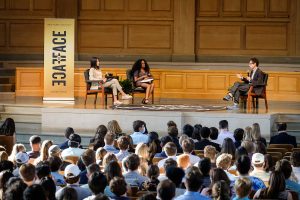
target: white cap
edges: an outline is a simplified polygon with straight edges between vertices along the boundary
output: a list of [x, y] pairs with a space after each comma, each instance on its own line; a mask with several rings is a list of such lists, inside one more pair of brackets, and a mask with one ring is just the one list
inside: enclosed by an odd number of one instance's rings
[[256, 153], [252, 155], [252, 164], [260, 164], [264, 163], [264, 161], [265, 159], [263, 154], [260, 153]]
[[73, 164], [69, 164], [65, 169], [64, 174], [65, 177], [70, 178], [71, 178], [79, 176], [79, 175], [81, 172], [78, 166]]
[[28, 162], [29, 161], [29, 157], [27, 153], [23, 152], [20, 152], [15, 155], [15, 159], [16, 163], [20, 164], [24, 164]]
[[51, 156], [54, 154], [61, 152], [61, 150], [58, 145], [51, 145], [48, 150], [48, 154]]

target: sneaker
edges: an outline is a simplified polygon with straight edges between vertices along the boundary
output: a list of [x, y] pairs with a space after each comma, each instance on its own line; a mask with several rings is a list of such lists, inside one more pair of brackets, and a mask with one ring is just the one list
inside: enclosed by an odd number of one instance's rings
[[123, 100], [132, 99], [132, 96], [127, 94], [123, 96], [122, 97]]
[[235, 110], [239, 109], [239, 104], [235, 103], [231, 106], [227, 106], [227, 109], [230, 110]]
[[232, 98], [228, 93], [224, 98], [223, 96], [223, 100], [226, 101], [230, 101]]
[[116, 106], [123, 104], [123, 102], [119, 101], [115, 101], [113, 104]]

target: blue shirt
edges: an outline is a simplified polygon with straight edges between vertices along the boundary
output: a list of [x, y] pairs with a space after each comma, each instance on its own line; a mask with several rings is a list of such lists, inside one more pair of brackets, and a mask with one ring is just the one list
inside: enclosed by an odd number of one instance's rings
[[294, 191], [298, 193], [298, 199], [300, 199], [300, 185], [297, 183], [288, 179], [285, 180], [286, 185], [286, 189], [288, 189]]
[[236, 196], [232, 199], [235, 200], [251, 200], [247, 197], [239, 198], [240, 197]]
[[113, 145], [106, 145], [102, 148], [104, 149], [108, 152], [110, 152], [114, 154], [120, 153], [119, 152], [118, 148], [117, 150]]
[[135, 171], [130, 171], [124, 174], [123, 175], [127, 184], [131, 186], [141, 186], [141, 184], [147, 180], [148, 180], [148, 178], [140, 175], [140, 174]]
[[133, 141], [133, 144], [136, 145], [139, 143], [147, 143], [148, 139], [148, 136], [140, 132], [134, 132], [134, 133], [130, 135]]
[[57, 172], [51, 172], [51, 175], [54, 180], [57, 186], [58, 185], [65, 185], [66, 183], [64, 179], [63, 175], [62, 175]]
[[156, 153], [154, 157], [163, 158], [167, 158], [167, 156], [165, 152], [165, 151], [160, 152], [162, 153]]
[[174, 199], [177, 200], [207, 200], [211, 199], [202, 195], [198, 192], [187, 191], [182, 195], [181, 195]]
[[257, 190], [266, 188], [266, 187], [263, 181], [260, 179], [256, 177], [250, 176], [247, 177], [251, 180], [252, 184], [252, 190], [257, 191]]

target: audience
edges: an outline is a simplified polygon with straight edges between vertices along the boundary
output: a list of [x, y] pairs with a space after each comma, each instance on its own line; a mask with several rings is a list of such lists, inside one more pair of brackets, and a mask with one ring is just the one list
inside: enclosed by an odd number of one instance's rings
[[56, 196], [57, 200], [76, 200], [78, 199], [78, 195], [76, 190], [73, 188], [69, 186], [67, 186], [63, 188], [61, 192], [57, 195]]
[[29, 159], [29, 157], [27, 153], [23, 152], [20, 152], [16, 154], [15, 159], [16, 167], [13, 172], [14, 176], [18, 177], [19, 175], [19, 170], [22, 165], [28, 163]]
[[96, 151], [99, 147], [103, 147], [105, 145], [104, 140], [104, 138], [108, 131], [105, 125], [99, 125], [96, 130], [95, 136], [90, 141], [90, 145], [93, 146], [94, 151]]
[[[105, 175], [100, 172], [94, 172], [91, 176], [91, 177], [88, 182], [89, 187], [93, 195], [88, 196], [83, 200], [94, 200], [95, 196], [99, 194], [103, 194], [105, 188], [108, 183], [106, 178]], [[78, 193], [80, 197], [80, 195], [79, 191], [76, 192]]]
[[201, 141], [201, 137], [200, 133], [202, 128], [202, 125], [201, 124], [198, 124], [194, 125], [194, 130], [192, 136], [192, 138], [195, 143]]
[[155, 154], [155, 157], [163, 158], [167, 158], [167, 156], [164, 150], [164, 146], [169, 142], [172, 142], [172, 138], [169, 136], [163, 136], [160, 141], [160, 145], [162, 149], [163, 150], [159, 153]]
[[234, 158], [235, 160], [235, 154], [236, 150], [233, 140], [230, 138], [225, 138], [222, 144], [220, 153], [226, 153], [231, 155], [233, 160]]
[[93, 150], [89, 149], [87, 149], [81, 156], [81, 158], [80, 158], [85, 167], [85, 169], [83, 170], [81, 170], [80, 176], [80, 180], [79, 184], [86, 184], [88, 183], [87, 174], [87, 170], [86, 168], [90, 165], [94, 163], [96, 163], [96, 159], [95, 152]]
[[22, 144], [14, 144], [13, 149], [12, 147], [12, 151], [9, 157], [8, 156], [8, 160], [14, 163], [15, 164], [16, 164], [15, 157], [17, 153], [22, 152], [26, 152], [26, 149], [24, 145]]
[[157, 165], [158, 165], [159, 168], [162, 168], [164, 164], [165, 161], [170, 158], [176, 161], [177, 159], [176, 155], [177, 153], [177, 149], [176, 144], [172, 142], [168, 142], [164, 147], [164, 151], [166, 152], [167, 158], [165, 158], [159, 161]]
[[260, 125], [258, 123], [254, 123], [252, 126], [252, 135], [253, 141], [258, 141], [262, 142], [265, 146], [267, 146], [266, 139], [261, 136]]
[[148, 137], [145, 133], [144, 135], [145, 130], [145, 126], [143, 121], [139, 120], [137, 120], [133, 122], [133, 127], [134, 133], [130, 135], [133, 141], [133, 144], [136, 145], [139, 143], [147, 143], [148, 139]]
[[140, 187], [144, 181], [148, 180], [147, 178], [141, 175], [137, 172], [137, 170], [140, 164], [140, 160], [139, 156], [135, 154], [132, 154], [127, 157], [125, 164], [127, 166], [128, 170], [129, 171], [123, 174], [125, 179], [126, 183], [131, 186], [138, 186]]
[[251, 199], [249, 197], [250, 191], [251, 193], [252, 184], [250, 179], [246, 177], [239, 177], [235, 182], [234, 187], [236, 195], [233, 199], [234, 200], [247, 200]]
[[195, 143], [195, 149], [198, 150], [204, 150], [204, 148], [208, 145], [210, 145], [216, 148], [217, 151], [220, 151], [221, 149], [219, 144], [215, 143], [210, 141], [209, 138], [211, 132], [209, 128], [207, 127], [202, 127], [202, 128], [200, 132], [202, 139], [201, 141]]
[[216, 164], [217, 168], [220, 168], [224, 170], [231, 182], [235, 181], [235, 176], [228, 172], [228, 170], [231, 166], [232, 160], [232, 156], [231, 154], [223, 153], [222, 154], [218, 156], [216, 160]]
[[107, 153], [107, 151], [102, 147], [101, 147], [97, 149], [95, 154], [96, 158], [96, 163], [100, 165], [104, 164], [103, 163], [103, 160], [105, 156]]
[[27, 152], [27, 153], [29, 157], [29, 159], [35, 159], [40, 156], [40, 149], [41, 143], [41, 139], [38, 135], [34, 135], [30, 137], [29, 142], [31, 147], [31, 151]]
[[41, 185], [37, 184], [35, 184], [28, 186], [24, 191], [23, 195], [23, 199], [26, 200], [50, 200], [46, 197], [45, 192], [45, 191]]
[[171, 138], [173, 143], [175, 144], [177, 148], [177, 152], [180, 153], [184, 152], [183, 151], [178, 139], [178, 130], [177, 126], [170, 126], [168, 129], [168, 134]]
[[49, 147], [48, 152], [48, 156], [51, 157], [51, 156], [60, 157], [61, 156], [61, 152], [62, 152], [58, 145], [53, 145]]
[[217, 140], [219, 134], [219, 130], [215, 127], [210, 127], [210, 136], [209, 137], [211, 141], [216, 143], [215, 140]]
[[9, 200], [23, 200], [23, 193], [27, 187], [27, 186], [23, 181], [22, 179], [14, 177], [11, 177], [7, 183], [7, 189], [4, 194], [4, 198], [2, 199]]
[[56, 185], [64, 185], [66, 184], [64, 180], [63, 175], [62, 175], [57, 171], [59, 171], [59, 167], [62, 165], [62, 161], [59, 157], [55, 156], [51, 157], [48, 158], [48, 160], [51, 172], [51, 175]]
[[117, 177], [115, 177], [110, 181], [109, 186], [114, 195], [113, 197], [110, 197], [110, 199], [115, 200], [129, 200], [129, 198], [125, 196], [127, 190], [127, 186], [126, 182], [123, 178]]
[[168, 180], [164, 180], [162, 181], [158, 184], [157, 191], [157, 195], [160, 200], [172, 200], [174, 198], [175, 194], [176, 187], [174, 183], [172, 181]]
[[105, 144], [103, 148], [108, 152], [111, 152], [115, 154], [119, 153], [119, 150], [114, 147], [114, 143], [115, 135], [112, 133], [107, 133], [104, 138], [104, 140]]
[[172, 167], [176, 167], [178, 166], [177, 162], [173, 159], [172, 158], [168, 158], [168, 160], [167, 158], [163, 166], [163, 170], [161, 170], [161, 167], [160, 170], [164, 172], [162, 174], [161, 172], [159, 176], [158, 179], [160, 181], [165, 180], [169, 178], [166, 176], [166, 171], [167, 173], [168, 168]]
[[217, 139], [216, 142], [217, 143], [221, 146], [225, 138], [231, 138], [234, 143], [235, 141], [235, 140], [232, 133], [230, 131], [229, 133], [228, 126], [228, 121], [226, 120], [221, 120], [219, 123], [219, 134]]
[[252, 128], [250, 126], [246, 126], [248, 127], [245, 127], [243, 139], [243, 141], [253, 141], [252, 134], [253, 136], [252, 132]]
[[149, 191], [156, 191], [157, 186], [159, 183], [158, 177], [160, 174], [160, 173], [159, 169], [157, 165], [150, 165], [147, 170], [147, 176], [149, 180], [145, 181], [142, 185], [142, 189]]
[[187, 139], [183, 140], [183, 141], [181, 145], [182, 145], [183, 154], [189, 155], [189, 164], [192, 165], [193, 165], [199, 162], [200, 160], [200, 158], [198, 156], [192, 155], [193, 150], [194, 152], [195, 146], [194, 141], [191, 139]]
[[204, 149], [204, 156], [205, 158], [209, 158], [211, 163], [211, 167], [214, 168], [216, 167], [216, 156], [217, 152], [216, 148], [210, 145], [207, 145]]
[[212, 187], [212, 199], [215, 200], [228, 200], [232, 199], [229, 197], [231, 196], [230, 194], [230, 190], [229, 185], [224, 181], [223, 180], [216, 182]]
[[185, 173], [183, 169], [178, 167], [168, 167], [166, 171], [166, 175], [170, 181], [171, 180], [176, 186], [175, 197], [177, 197], [185, 193], [186, 190], [182, 188], [182, 181], [185, 175]]
[[42, 143], [41, 149], [40, 152], [40, 156], [35, 159], [34, 161], [34, 165], [35, 165], [41, 161], [46, 161], [48, 159], [49, 155], [48, 151], [49, 149], [53, 144], [53, 142], [49, 140], [44, 140]]
[[184, 134], [188, 136], [190, 138], [192, 138], [194, 130], [194, 127], [189, 124], [187, 124], [183, 126], [182, 134]]
[[209, 187], [210, 183], [211, 185], [210, 173], [211, 167], [211, 163], [210, 159], [205, 157], [204, 159], [203, 157], [203, 159], [199, 161], [198, 166], [198, 167], [201, 172], [203, 176], [203, 187]]
[[122, 130], [120, 126], [119, 127], [119, 123], [115, 120], [112, 120], [108, 122], [107, 127], [108, 132], [115, 135], [117, 139], [118, 138], [121, 136], [123, 136]]
[[53, 178], [47, 177], [45, 177], [40, 180], [40, 184], [43, 188], [45, 192], [45, 194], [47, 198], [47, 200], [56, 200], [55, 195], [56, 191], [56, 187], [55, 182], [51, 179]]

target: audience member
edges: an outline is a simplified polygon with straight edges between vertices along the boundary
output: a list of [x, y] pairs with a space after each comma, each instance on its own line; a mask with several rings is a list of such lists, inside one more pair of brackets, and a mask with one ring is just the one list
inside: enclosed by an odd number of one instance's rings
[[105, 157], [104, 155], [102, 166], [105, 168], [110, 162], [114, 161], [118, 162], [117, 158], [116, 158], [115, 154], [114, 154], [110, 152], [106, 153]]
[[151, 161], [156, 154], [161, 152], [162, 151], [162, 147], [160, 146], [160, 142], [158, 133], [153, 131], [148, 134], [148, 138], [147, 145], [149, 146], [150, 152], [150, 160], [151, 158]]
[[16, 177], [11, 177], [7, 183], [7, 190], [5, 191], [3, 199], [6, 200], [24, 200], [23, 197], [23, 193], [27, 186], [23, 181], [22, 179]]
[[250, 200], [249, 197], [250, 191], [251, 193], [252, 184], [250, 179], [246, 177], [239, 177], [235, 182], [234, 187], [236, 195], [233, 199], [234, 200]]
[[48, 151], [48, 155], [49, 157], [53, 156], [60, 157], [61, 155], [62, 150], [60, 149], [58, 145], [53, 145], [49, 147]]
[[69, 138], [71, 134], [75, 133], [73, 128], [71, 127], [67, 127], [65, 131], [65, 135], [64, 133], [66, 140], [66, 141], [59, 145], [59, 148], [62, 150], [66, 149], [70, 146], [68, 146]]
[[69, 138], [69, 143], [68, 141], [69, 148], [63, 150], [61, 154], [61, 155], [64, 160], [69, 156], [75, 156], [80, 157], [83, 153], [86, 150], [79, 148], [81, 143], [81, 137], [77, 134], [73, 133], [75, 134], [71, 134]]
[[[122, 174], [122, 171], [120, 166], [118, 162], [114, 161], [111, 162], [107, 164], [109, 165], [106, 165], [104, 173], [106, 177], [108, 183], [115, 177], [117, 177], [124, 178]], [[107, 186], [104, 191], [104, 194], [108, 196], [109, 197], [113, 197], [115, 196], [110, 189], [110, 188], [111, 187]]]
[[15, 157], [17, 153], [22, 152], [26, 152], [26, 149], [24, 145], [22, 144], [14, 144], [14, 147], [13, 145], [12, 151], [9, 157], [8, 156], [8, 160], [14, 163], [15, 165], [16, 161], [15, 163]]
[[136, 145], [139, 143], [147, 143], [148, 139], [148, 136], [144, 134], [145, 130], [144, 122], [140, 120], [137, 120], [133, 122], [133, 127], [134, 133], [130, 135], [133, 141], [133, 144]]
[[42, 161], [38, 163], [35, 168], [36, 170], [36, 175], [39, 180], [45, 177], [51, 177], [51, 172], [50, 168], [49, 163], [48, 161]]
[[211, 146], [215, 147], [216, 150], [219, 151], [221, 150], [220, 145], [216, 143], [209, 141], [210, 129], [207, 127], [202, 127], [201, 131], [200, 132], [202, 139], [202, 140], [196, 143], [195, 144], [195, 150], [204, 150], [204, 149], [207, 145], [211, 145]]
[[216, 160], [216, 164], [217, 168], [220, 168], [224, 170], [231, 182], [235, 181], [235, 176], [228, 172], [228, 170], [231, 166], [232, 160], [232, 156], [231, 154], [223, 153], [222, 154], [218, 156]]
[[175, 195], [176, 186], [175, 185], [172, 181], [168, 180], [164, 180], [158, 184], [157, 191], [157, 195], [160, 200], [172, 200]]
[[27, 152], [27, 153], [29, 157], [29, 159], [35, 159], [40, 156], [40, 149], [41, 143], [41, 139], [38, 135], [34, 135], [30, 137], [29, 142], [31, 147], [31, 151]]
[[217, 151], [215, 147], [211, 145], [207, 145], [204, 149], [204, 156], [205, 158], [209, 158], [211, 163], [211, 167], [214, 168], [216, 167], [216, 157]]
[[116, 156], [118, 160], [118, 161], [122, 161], [124, 158], [130, 154], [130, 152], [128, 152], [129, 144], [130, 146], [130, 140], [129, 142], [128, 137], [122, 136], [118, 138], [117, 143], [120, 150], [116, 155]]
[[264, 170], [267, 172], [271, 172], [275, 170], [275, 164], [274, 164], [272, 156], [270, 154], [266, 154], [265, 156], [264, 154], [265, 160]]
[[157, 198], [155, 194], [156, 193], [147, 193], [143, 195], [138, 198], [138, 200], [157, 200]]
[[107, 127], [108, 132], [113, 134], [117, 137], [116, 138], [122, 137], [120, 136], [123, 136], [121, 127], [120, 127], [119, 123], [115, 120], [112, 120], [108, 122]]
[[150, 151], [149, 148], [145, 143], [140, 143], [136, 146], [135, 153], [135, 154], [139, 156], [140, 160], [139, 172], [142, 176], [146, 176], [147, 168], [148, 168], [148, 164], [150, 157], [150, 153], [149, 155]]
[[[90, 165], [86, 168], [87, 170], [87, 176], [89, 180], [91, 176], [94, 172], [101, 172], [100, 166], [98, 164], [94, 163]], [[85, 185], [81, 185], [81, 187], [88, 189], [89, 189], [89, 188], [88, 184], [83, 184]]]
[[81, 159], [85, 167], [85, 169], [81, 171], [80, 176], [80, 180], [79, 184], [81, 185], [83, 184], [87, 184], [88, 182], [87, 174], [87, 170], [86, 168], [90, 165], [94, 163], [96, 163], [96, 161], [95, 152], [93, 150], [89, 149], [85, 150], [83, 154], [82, 154], [80, 159]]
[[263, 142], [259, 141], [256, 141], [252, 144], [254, 144], [254, 153], [260, 153], [264, 155], [267, 154], [267, 150], [266, 147]]
[[270, 173], [265, 171], [264, 168], [265, 158], [263, 154], [259, 153], [254, 153], [252, 157], [252, 165], [254, 168], [252, 172], [249, 174], [252, 176], [259, 178], [265, 182], [267, 182], [268, 181], [270, 177]]
[[266, 139], [261, 136], [260, 125], [258, 123], [254, 123], [252, 126], [252, 137], [254, 141], [258, 141], [262, 142], [265, 146], [267, 146]]
[[1, 161], [0, 164], [0, 172], [4, 171], [8, 171], [12, 173], [13, 173], [14, 169], [14, 165], [11, 161], [5, 160], [3, 161]]
[[40, 184], [43, 188], [45, 192], [45, 194], [47, 198], [47, 200], [56, 200], [55, 195], [56, 191], [56, 187], [55, 182], [51, 179], [53, 178], [47, 177], [45, 177], [40, 180]]
[[173, 121], [168, 121], [167, 126], [168, 128], [172, 126], [177, 127], [177, 124]]
[[224, 181], [223, 180], [216, 182], [212, 187], [212, 199], [215, 200], [230, 200], [231, 198], [229, 185]]
[[177, 163], [174, 159], [170, 158], [168, 158], [165, 162], [163, 166], [163, 173], [160, 173], [159, 178], [158, 176], [158, 180], [161, 182], [163, 180], [165, 180], [169, 178], [166, 175], [166, 173], [168, 169], [168, 168], [173, 167], [177, 167]]
[[194, 125], [194, 132], [193, 130], [192, 138], [195, 143], [201, 141], [201, 137], [200, 132], [201, 134], [202, 125], [201, 124], [198, 124]]
[[190, 165], [193, 165], [199, 162], [200, 160], [200, 158], [198, 156], [192, 155], [193, 150], [194, 152], [195, 146], [194, 141], [191, 139], [185, 139], [187, 140], [183, 140], [182, 145], [183, 154], [189, 155], [189, 159]]
[[115, 135], [111, 133], [107, 133], [104, 138], [105, 146], [103, 147], [107, 152], [111, 152], [115, 154], [119, 153], [119, 150], [114, 147], [114, 143]]
[[92, 174], [91, 177], [88, 182], [89, 187], [93, 194], [94, 195], [89, 196], [83, 199], [86, 200], [94, 200], [95, 196], [99, 194], [103, 194], [104, 192], [104, 190], [108, 183], [106, 178], [105, 175], [100, 172], [96, 172]]
[[291, 154], [291, 156], [290, 161], [292, 166], [292, 170], [297, 178], [298, 180], [298, 184], [300, 184], [300, 152], [298, 151], [293, 151]]
[[37, 184], [35, 184], [28, 186], [24, 191], [23, 195], [23, 199], [26, 200], [48, 200], [46, 196], [45, 191], [41, 185]]
[[142, 185], [142, 189], [149, 191], [151, 191], [155, 192], [158, 184], [159, 184], [158, 175], [159, 177], [160, 173], [159, 169], [157, 165], [150, 165], [147, 170], [147, 176], [149, 180], [145, 181]]
[[178, 154], [179, 153], [182, 153], [183, 152], [180, 144], [178, 138], [178, 128], [176, 126], [172, 126], [168, 128], [168, 135], [172, 138], [172, 142], [176, 145], [177, 149]]
[[194, 128], [193, 126], [189, 124], [185, 124], [183, 127], [182, 135], [183, 134], [184, 134], [188, 136], [190, 138], [192, 138], [193, 134]]
[[211, 163], [210, 159], [205, 157], [206, 158], [204, 158], [198, 162], [198, 167], [200, 170], [203, 176], [203, 187], [209, 187], [210, 183], [211, 185], [210, 173], [209, 175], [211, 168]]
[[179, 167], [185, 170], [186, 169], [190, 166], [191, 166], [190, 163], [190, 159], [189, 155], [185, 154], [179, 154], [181, 155], [177, 156], [177, 162]]
[[6, 151], [0, 151], [0, 162], [6, 160], [8, 160], [8, 153], [7, 155]]
[[6, 183], [8, 182], [10, 178], [14, 177], [12, 173], [8, 171], [3, 171], [1, 172], [0, 173], [0, 199], [2, 200], [4, 196], [4, 194], [8, 186]]
[[64, 180], [63, 175], [62, 175], [58, 172], [59, 170], [59, 168], [62, 164], [62, 162], [60, 158], [56, 156], [52, 156], [48, 158], [48, 160], [51, 172], [51, 175], [56, 185], [61, 186], [59, 185], [64, 185], [66, 184]]
[[219, 134], [219, 130], [215, 127], [210, 127], [210, 133], [209, 138], [211, 141], [216, 143], [215, 139], [216, 141], [217, 139]]
[[235, 128], [234, 135], [235, 142], [234, 143], [236, 148], [237, 148], [241, 146], [241, 143], [244, 137], [244, 130], [241, 128], [237, 128], [236, 130]]
[[94, 151], [96, 151], [99, 147], [103, 147], [105, 145], [104, 140], [104, 138], [108, 131], [105, 125], [99, 125], [96, 130], [94, 138], [93, 137], [90, 141], [90, 145], [91, 143], [94, 147]]
[[140, 164], [140, 160], [139, 156], [135, 154], [130, 154], [132, 155], [127, 156], [126, 163], [125, 163], [129, 171], [123, 174], [128, 185], [133, 186], [141, 186], [141, 185], [144, 181], [149, 180], [145, 177], [140, 175], [137, 171], [138, 168]]
[[252, 128], [250, 126], [246, 126], [248, 127], [245, 127], [243, 139], [243, 141], [253, 141], [252, 134]]
[[175, 143], [171, 142], [168, 142], [164, 147], [164, 151], [166, 152], [167, 158], [165, 158], [159, 161], [158, 164], [157, 164], [159, 168], [162, 168], [164, 164], [165, 161], [169, 158], [171, 158], [175, 160], [175, 161], [177, 160], [176, 156], [177, 152], [177, 148]]
[[155, 157], [166, 158], [167, 158], [167, 156], [164, 150], [164, 146], [169, 142], [172, 142], [172, 138], [169, 136], [164, 136], [161, 138], [160, 145], [162, 149], [161, 153], [159, 153], [155, 154]]
[[105, 156], [107, 153], [107, 151], [102, 147], [101, 147], [97, 149], [96, 152], [95, 157], [96, 155], [96, 163], [100, 165], [104, 164], [103, 163], [103, 160]]
[[232, 155], [232, 159], [235, 159], [235, 153], [236, 149], [234, 143], [234, 141], [230, 138], [225, 138], [222, 144], [221, 150], [220, 153], [225, 153], [230, 154]]
[[18, 177], [19, 175], [19, 169], [21, 165], [28, 163], [29, 159], [29, 157], [27, 153], [23, 152], [18, 152], [20, 153], [17, 153], [15, 157], [16, 167], [13, 172], [14, 176]]
[[176, 186], [175, 197], [177, 197], [185, 193], [186, 190], [182, 188], [182, 181], [185, 175], [185, 173], [183, 169], [178, 167], [169, 167], [166, 172], [166, 177], [167, 175], [168, 179], [172, 181], [175, 185]]
[[51, 145], [52, 147], [53, 143], [53, 142], [49, 140], [44, 140], [42, 143], [41, 149], [40, 152], [40, 156], [35, 159], [34, 161], [34, 165], [35, 165], [41, 161], [45, 161], [47, 160], [49, 156], [48, 151]]
[[109, 186], [114, 195], [113, 197], [110, 197], [110, 199], [115, 200], [129, 200], [129, 198], [125, 196], [127, 189], [127, 185], [125, 180], [123, 179], [125, 178], [115, 177], [110, 181]]
[[228, 126], [228, 121], [226, 120], [221, 120], [219, 123], [219, 134], [217, 139], [216, 142], [217, 143], [220, 145], [222, 145], [224, 139], [227, 138], [231, 138], [234, 143], [235, 141], [235, 140], [232, 133], [230, 131], [229, 133]]
[[63, 190], [57, 195], [56, 196], [57, 200], [76, 200], [78, 199], [78, 195], [76, 190], [73, 188], [69, 186], [67, 186], [61, 189]]
[[297, 147], [296, 138], [295, 136], [292, 136], [287, 133], [287, 124], [285, 123], [280, 123], [277, 125], [278, 131], [278, 135], [272, 136], [270, 140], [270, 144], [292, 144], [295, 148]]
[[254, 144], [253, 142], [248, 140], [244, 140], [241, 145], [243, 147], [246, 149], [248, 154], [249, 158], [251, 158], [254, 152]]
[[27, 163], [29, 164], [25, 164], [21, 165], [19, 171], [20, 177], [24, 182], [27, 186], [29, 186], [33, 185], [36, 179], [36, 170], [34, 165]]

